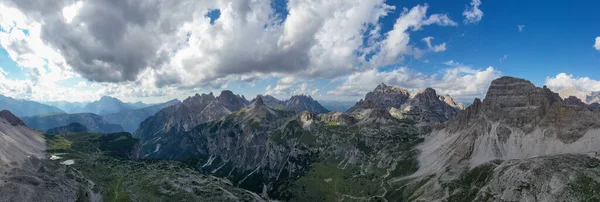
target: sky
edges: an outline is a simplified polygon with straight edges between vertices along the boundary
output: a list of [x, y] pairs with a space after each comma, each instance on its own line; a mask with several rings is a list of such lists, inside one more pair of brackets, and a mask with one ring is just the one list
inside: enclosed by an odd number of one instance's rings
[[196, 93], [218, 92], [227, 89], [250, 98], [260, 94], [270, 94], [282, 100], [296, 94], [305, 94], [321, 100], [358, 100], [381, 83], [415, 90], [432, 86], [440, 95], [448, 94], [458, 100], [469, 102], [476, 97], [482, 98], [493, 79], [503, 76], [523, 77], [539, 86], [546, 85], [554, 90], [572, 87], [584, 92], [600, 91], [600, 25], [600, 15], [596, 14], [600, 3], [596, 1], [574, 4], [567, 4], [551, 1], [518, 1], [458, 0], [454, 1], [314, 0], [181, 0], [177, 1], [167, 0], [61, 0], [51, 1], [29, 0], [0, 0], [0, 94], [11, 97], [39, 101], [94, 101], [106, 94], [130, 102], [140, 101], [151, 103], [166, 101], [175, 98], [183, 99]]

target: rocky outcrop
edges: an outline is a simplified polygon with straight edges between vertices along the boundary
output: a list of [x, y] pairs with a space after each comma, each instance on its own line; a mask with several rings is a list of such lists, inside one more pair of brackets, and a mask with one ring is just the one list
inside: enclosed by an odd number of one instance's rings
[[11, 113], [11, 112], [7, 110], [3, 110], [1, 111], [0, 112], [0, 118], [5, 120], [7, 122], [14, 126], [25, 125], [23, 121]]
[[308, 111], [314, 113], [318, 114], [323, 113], [328, 113], [329, 111], [310, 96], [302, 95], [293, 95], [289, 100], [285, 101], [285, 106], [287, 110], [290, 110], [296, 112]]
[[90, 131], [85, 125], [78, 123], [71, 123], [65, 126], [62, 126], [50, 129], [45, 132], [45, 134], [52, 135], [66, 134], [73, 133], [79, 133], [90, 132]]
[[376, 87], [374, 91], [367, 93], [364, 100], [362, 99], [356, 103], [354, 107], [350, 108], [347, 112], [351, 113], [363, 109], [380, 108], [380, 109], [401, 108], [404, 103], [410, 98], [410, 94], [408, 90], [393, 86], [388, 86], [382, 83]]
[[431, 88], [424, 88], [412, 94], [407, 90], [392, 86], [381, 84], [374, 91], [367, 94], [364, 100], [360, 100], [357, 104], [346, 112], [352, 113], [359, 113], [364, 110], [371, 109], [382, 109], [389, 110], [390, 114], [399, 119], [410, 119], [417, 122], [424, 123], [441, 123], [456, 115], [460, 109], [460, 105], [454, 102], [454, 100], [449, 96], [438, 96], [435, 90]]
[[230, 91], [223, 91], [219, 97], [215, 97], [212, 93], [192, 96], [186, 99], [181, 103], [166, 107], [142, 122], [134, 134], [134, 137], [138, 138], [145, 142], [152, 139], [157, 139], [168, 133], [185, 132], [202, 123], [213, 121], [240, 109], [248, 105], [248, 101], [243, 96], [235, 95]]

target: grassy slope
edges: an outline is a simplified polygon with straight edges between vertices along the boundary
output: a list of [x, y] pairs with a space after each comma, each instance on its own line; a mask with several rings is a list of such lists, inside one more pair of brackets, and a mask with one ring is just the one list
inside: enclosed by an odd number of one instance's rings
[[229, 194], [252, 201], [255, 196], [247, 191], [235, 188], [228, 182], [218, 178], [201, 174], [190, 166], [179, 162], [156, 160], [126, 160], [127, 155], [138, 141], [126, 133], [104, 135], [91, 133], [79, 133], [57, 136], [47, 136], [50, 153], [67, 153], [62, 155], [63, 159], [74, 159], [76, 163], [72, 166], [83, 173], [87, 178], [95, 183], [95, 191], [101, 193], [105, 201], [211, 201], [229, 201], [233, 198], [225, 197]]

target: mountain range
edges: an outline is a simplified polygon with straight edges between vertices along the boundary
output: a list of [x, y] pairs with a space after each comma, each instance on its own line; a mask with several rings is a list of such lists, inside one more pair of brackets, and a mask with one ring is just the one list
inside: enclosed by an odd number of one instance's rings
[[[294, 96], [285, 102], [268, 95], [259, 95], [251, 101], [230, 91], [223, 91], [217, 97], [211, 93], [192, 96], [181, 102], [173, 101], [152, 109], [158, 111], [140, 123], [133, 135], [127, 133], [101, 134], [85, 132], [98, 130], [83, 124], [72, 124], [48, 130], [53, 134], [45, 137], [47, 150], [54, 153], [67, 153], [64, 157], [75, 160], [74, 169], [59, 173], [77, 176], [75, 181], [54, 182], [45, 174], [29, 171], [40, 183], [57, 183], [65, 197], [82, 196], [68, 191], [62, 183], [73, 183], [88, 196], [113, 197], [125, 196], [134, 201], [156, 200], [146, 197], [158, 197], [162, 200], [222, 200], [341, 201], [593, 201], [600, 200], [596, 190], [600, 189], [600, 110], [574, 96], [563, 97], [546, 87], [537, 87], [527, 80], [510, 77], [503, 77], [493, 80], [483, 99], [477, 98], [466, 108], [448, 95], [439, 95], [432, 87], [414, 91], [381, 84], [345, 112], [329, 112], [309, 96]], [[0, 112], [1, 130], [41, 135], [27, 126], [36, 127], [45, 116], [18, 118], [8, 112]], [[42, 150], [26, 151], [0, 148], [2, 156], [23, 156], [44, 154]], [[48, 114], [54, 120], [67, 120], [72, 114]], [[42, 169], [53, 165], [53, 161], [41, 160]], [[0, 197], [22, 192], [4, 192], [0, 183]], [[81, 120], [102, 117], [97, 115], [75, 118]], [[6, 179], [21, 175], [0, 173]], [[31, 142], [32, 135], [22, 135], [30, 138], [16, 142]], [[147, 192], [146, 185], [157, 191]], [[38, 142], [34, 148], [44, 148]], [[22, 185], [22, 181], [8, 181]], [[20, 162], [36, 163], [26, 159]], [[215, 183], [205, 183], [208, 178]]]
[[57, 113], [52, 114], [46, 114], [34, 116], [23, 117], [22, 119], [29, 127], [45, 132], [50, 129], [63, 126], [66, 126], [72, 123], [79, 123], [87, 127], [90, 131], [100, 133], [110, 133], [123, 132], [124, 130], [121, 125], [108, 123], [108, 121], [101, 116], [91, 113], [79, 113], [75, 114]]
[[109, 122], [113, 124], [117, 124], [122, 126], [126, 132], [133, 133], [138, 128], [139, 124], [147, 118], [153, 115], [160, 110], [166, 107], [177, 104], [181, 103], [179, 100], [175, 99], [170, 101], [137, 109], [129, 109], [114, 113], [103, 115], [104, 118]]
[[0, 94], [0, 110], [8, 110], [17, 116], [21, 117], [26, 116], [30, 116], [49, 113], [61, 113], [65, 112], [58, 108], [48, 105], [42, 104], [37, 102], [25, 100], [19, 100], [4, 96]]

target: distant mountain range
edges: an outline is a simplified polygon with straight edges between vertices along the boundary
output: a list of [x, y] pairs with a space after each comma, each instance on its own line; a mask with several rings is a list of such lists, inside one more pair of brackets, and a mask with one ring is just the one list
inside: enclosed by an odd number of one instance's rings
[[147, 118], [153, 115], [157, 112], [166, 107], [177, 104], [182, 103], [176, 99], [167, 102], [146, 107], [137, 109], [131, 109], [120, 111], [120, 112], [103, 115], [104, 118], [109, 122], [114, 124], [118, 124], [122, 126], [126, 132], [133, 133], [138, 128], [139, 124]]
[[101, 116], [91, 113], [79, 113], [75, 114], [57, 113], [52, 114], [46, 114], [34, 116], [22, 117], [21, 119], [25, 122], [27, 126], [45, 132], [50, 129], [71, 124], [72, 123], [79, 123], [85, 125], [90, 131], [100, 133], [108, 133], [123, 132], [124, 130], [120, 125], [116, 124], [111, 124], [105, 119]]
[[9, 110], [15, 115], [19, 117], [28, 116], [51, 113], [64, 113], [64, 111], [56, 107], [32, 101], [15, 99], [1, 95], [0, 96], [0, 110]]
[[258, 95], [258, 97], [261, 97], [264, 102], [266, 106], [268, 106], [273, 109], [286, 110], [297, 112], [308, 111], [314, 113], [327, 113], [330, 111], [321, 105], [318, 101], [314, 100], [311, 96], [301, 95], [293, 95], [290, 99], [283, 101], [279, 100], [271, 95]]

